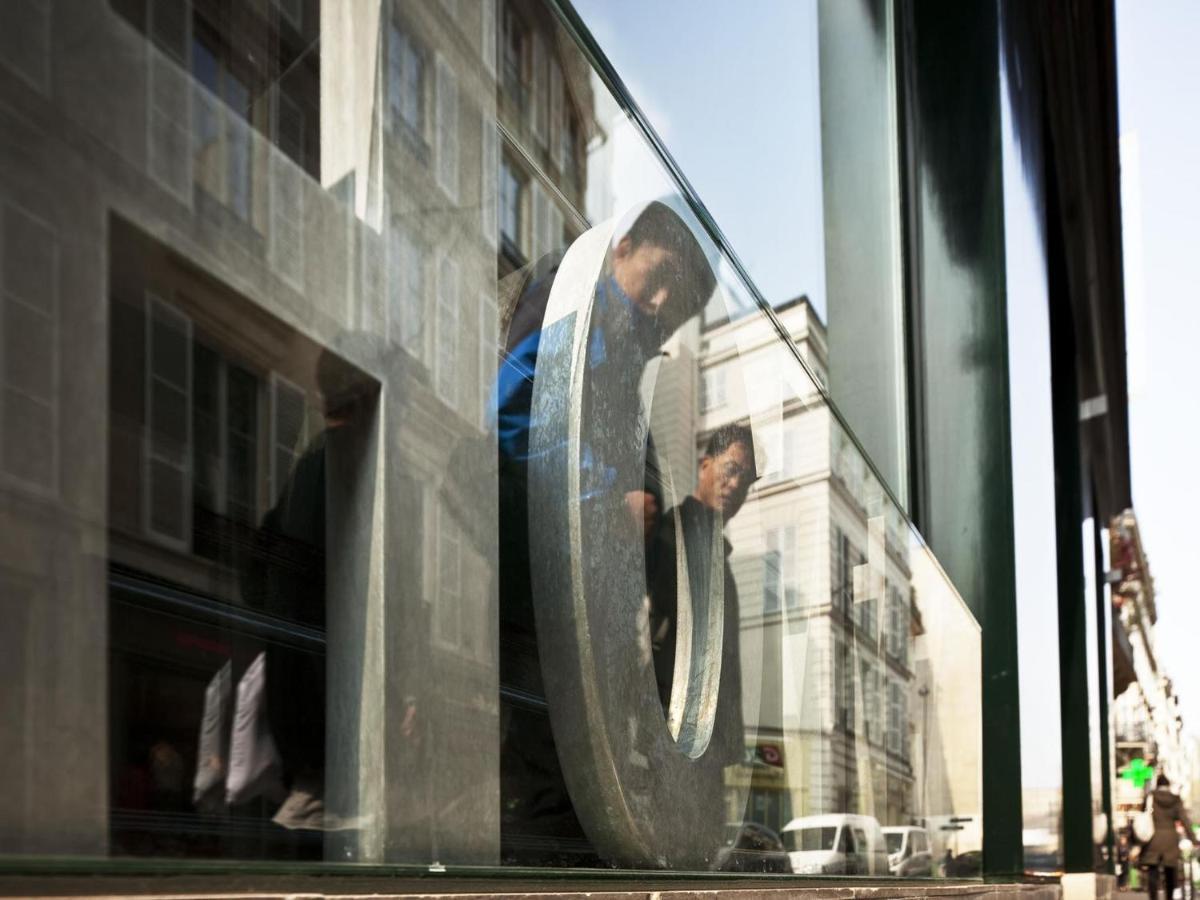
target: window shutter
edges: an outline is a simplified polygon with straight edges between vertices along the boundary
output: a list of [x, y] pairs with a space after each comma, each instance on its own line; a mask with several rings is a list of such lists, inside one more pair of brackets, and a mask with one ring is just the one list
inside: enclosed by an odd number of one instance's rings
[[437, 181], [447, 195], [456, 200], [458, 196], [458, 90], [456, 76], [447, 62], [440, 55], [437, 60], [436, 73], [436, 114], [437, 120], [436, 135]]
[[547, 220], [546, 252], [553, 252], [558, 249], [563, 242], [564, 224], [564, 218], [561, 210], [557, 204], [548, 197], [549, 213]]
[[546, 81], [546, 69], [547, 57], [544, 39], [540, 32], [534, 32], [532, 42], [532, 72], [531, 83], [533, 110], [532, 120], [534, 136], [543, 147], [547, 142]]
[[547, 251], [545, 236], [547, 229], [547, 220], [549, 215], [548, 200], [540, 183], [535, 179], [530, 179], [531, 207], [532, 211], [530, 260], [535, 261], [542, 257]]
[[564, 142], [562, 138], [563, 131], [568, 127], [564, 119], [564, 92], [563, 73], [557, 62], [552, 61], [550, 65], [549, 84], [550, 112], [550, 138], [553, 159], [561, 172], [565, 167]]
[[444, 257], [441, 262], [439, 274], [439, 290], [437, 316], [437, 344], [435, 364], [435, 389], [440, 398], [453, 408], [457, 408], [458, 402], [457, 349], [458, 333], [459, 271], [457, 263], [449, 257]]
[[151, 293], [147, 296], [146, 363], [147, 427], [144, 496], [144, 521], [147, 532], [175, 545], [186, 546], [190, 537], [191, 481], [191, 431], [192, 409], [191, 320]]

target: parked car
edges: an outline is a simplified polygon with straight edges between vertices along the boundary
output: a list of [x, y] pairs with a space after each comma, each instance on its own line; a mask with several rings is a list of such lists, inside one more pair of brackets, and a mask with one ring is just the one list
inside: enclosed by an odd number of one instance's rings
[[904, 877], [921, 876], [931, 876], [933, 872], [931, 846], [928, 833], [925, 828], [914, 826], [889, 826], [882, 829], [887, 846], [889, 871], [894, 875]]
[[730, 835], [728, 846], [721, 852], [717, 867], [720, 871], [737, 872], [792, 873], [791, 861], [780, 837], [774, 830], [758, 823], [748, 822], [729, 825]]
[[782, 835], [784, 846], [788, 851], [793, 873], [804, 874], [886, 875], [889, 871], [885, 839], [878, 820], [870, 816], [851, 814], [828, 814], [795, 818], [784, 827]]

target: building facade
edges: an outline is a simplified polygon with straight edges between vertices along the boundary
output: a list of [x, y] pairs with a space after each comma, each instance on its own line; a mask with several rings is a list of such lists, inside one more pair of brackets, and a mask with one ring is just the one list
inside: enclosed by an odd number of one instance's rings
[[[1008, 2], [986, 7], [876, 0], [806, 4], [819, 118], [824, 309], [804, 297], [769, 302], [577, 10], [562, 0], [106, 0], [19, 0], [0, 9], [0, 594], [1, 720], [0, 891], [20, 895], [42, 874], [253, 870], [263, 875], [530, 877], [569, 867], [582, 879], [650, 873], [994, 876], [1022, 894], [1020, 740], [1015, 577], [1026, 521], [1014, 518], [1017, 403], [1006, 316], [1029, 313], [1050, 321], [1053, 470], [1069, 488], [1040, 523], [1058, 534], [1062, 753], [1077, 752], [1074, 710], [1090, 705], [1069, 646], [1085, 603], [1078, 526], [1128, 508], [1119, 289], [1086, 267], [1118, 243], [1111, 162], [1068, 166], [1074, 141], [1109, 147], [1111, 5], [1084, 16], [1098, 51], [1055, 43], [1061, 12]], [[1067, 871], [1084, 872], [1077, 838], [1093, 800], [1064, 769], [1062, 844]], [[1154, 680], [1150, 638], [1121, 610], [1148, 706], [1169, 708], [1170, 683]], [[1083, 113], [1059, 102], [1061, 84], [1096, 71]], [[1108, 395], [1106, 415], [1079, 423], [1078, 400]], [[1020, 271], [1043, 292], [1005, 291]], [[1118, 725], [1116, 752], [1135, 735]], [[904, 866], [919, 846], [925, 869]]]

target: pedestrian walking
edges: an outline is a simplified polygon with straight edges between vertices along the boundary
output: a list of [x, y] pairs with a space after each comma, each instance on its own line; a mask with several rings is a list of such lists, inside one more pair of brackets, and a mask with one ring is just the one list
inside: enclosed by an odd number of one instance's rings
[[1147, 887], [1150, 900], [1156, 900], [1159, 883], [1159, 866], [1165, 875], [1165, 900], [1172, 900], [1177, 880], [1177, 874], [1181, 856], [1176, 823], [1182, 823], [1188, 834], [1192, 834], [1192, 826], [1180, 797], [1171, 791], [1168, 777], [1159, 774], [1153, 795], [1152, 816], [1154, 829], [1152, 837], [1141, 853], [1142, 864], [1146, 867]]

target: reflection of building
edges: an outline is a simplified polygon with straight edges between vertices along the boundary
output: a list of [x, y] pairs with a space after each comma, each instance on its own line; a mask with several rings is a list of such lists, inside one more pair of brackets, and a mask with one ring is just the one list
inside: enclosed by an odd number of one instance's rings
[[[5, 848], [138, 854], [483, 859], [495, 854], [498, 828], [494, 493], [487, 407], [499, 336], [496, 277], [577, 233], [587, 174], [583, 148], [591, 129], [590, 71], [540, 5], [356, 3], [352, 16], [317, 0], [231, 4], [210, 0], [114, 0], [53, 18], [18, 14], [31, 55], [6, 62], [5, 98], [48, 114], [5, 116], [3, 219], [6, 335], [19, 324], [31, 360], [73, 359], [74, 365], [25, 372], [33, 380], [5, 401], [4, 501], [57, 511], [4, 520], [4, 546], [59, 548], [3, 559], [5, 597], [24, 597], [6, 657], [23, 659], [30, 633], [57, 636], [35, 682], [58, 685], [64, 697], [28, 710], [27, 736], [40, 758], [10, 756], [33, 787], [3, 832]], [[218, 819], [198, 816], [190, 795], [207, 684], [230, 658], [238, 674], [265, 648], [270, 672], [313, 663], [328, 676], [328, 715], [308, 717], [325, 768], [325, 807], [372, 827], [325, 841], [318, 832], [284, 834], [268, 822], [280, 800], [263, 796]], [[296, 500], [298, 467], [318, 459], [303, 539], [288, 525], [265, 539], [264, 521]], [[74, 773], [60, 803], [33, 769]], [[264, 591], [252, 571], [263, 566], [291, 587]], [[327, 703], [297, 686], [296, 708]], [[479, 750], [450, 768], [439, 763], [466, 746]], [[59, 714], [69, 718], [71, 734], [50, 735]], [[416, 709], [415, 732], [392, 728]], [[14, 152], [17, 146], [46, 148], [34, 157]]]
[[[961, 780], [978, 779], [978, 730], [939, 727], [943, 716], [962, 715], [958, 703], [977, 703], [978, 629], [940, 572], [921, 573], [942, 616], [960, 616], [956, 622], [935, 621], [939, 631], [930, 637], [921, 624], [907, 529], [857, 449], [810, 384], [787, 384], [783, 396], [762, 397], [763, 371], [783, 369], [768, 321], [752, 315], [712, 324], [701, 335], [696, 380], [700, 412], [698, 445], [722, 423], [751, 420], [756, 424], [761, 477], [751, 503], [731, 526], [732, 560], [741, 593], [746, 706], [759, 711], [757, 722], [746, 723], [756, 747], [780, 745], [785, 776], [760, 767], [750, 813], [776, 829], [794, 816], [854, 811], [876, 816], [883, 824], [912, 824], [928, 815], [978, 815], [978, 783], [962, 796]], [[821, 378], [825, 371], [824, 329], [804, 297], [776, 309], [803, 357]], [[950, 697], [949, 677], [932, 702], [918, 693], [934, 674], [955, 677], [970, 696]], [[947, 754], [945, 763], [929, 759], [930, 706], [940, 745], [932, 751]], [[758, 411], [782, 402], [778, 421], [757, 422]], [[930, 787], [916, 788], [914, 774], [937, 769]], [[940, 640], [965, 626], [968, 639], [949, 647]], [[685, 354], [681, 339], [664, 371]], [[666, 403], [656, 417], [669, 416], [678, 404]], [[688, 483], [690, 474], [679, 472], [675, 484]]]
[[[1114, 518], [1109, 527], [1113, 614], [1114, 696], [1112, 711], [1116, 765], [1114, 772], [1114, 820], [1118, 827], [1143, 808], [1145, 793], [1153, 788], [1152, 776], [1163, 772], [1172, 780], [1174, 790], [1185, 795], [1192, 789], [1192, 761], [1183, 738], [1177, 699], [1170, 680], [1156, 656], [1154, 634], [1158, 617], [1152, 576], [1135, 515], [1131, 509]], [[1142, 759], [1147, 776], [1131, 771], [1134, 759]]]
[[[657, 147], [626, 117], [623, 153], [608, 152], [603, 132], [629, 100], [598, 95], [619, 85], [563, 9], [532, 2], [317, 0], [28, 0], [3, 4], [0, 19], [0, 597], [4, 667], [0, 847], [13, 854], [304, 857], [373, 862], [494, 864], [500, 856], [499, 749], [505, 724], [498, 673], [496, 476], [488, 394], [510, 306], [496, 281], [572, 239], [585, 223], [676, 184]], [[955, 824], [959, 852], [977, 818], [979, 682], [993, 739], [991, 875], [1013, 873], [1004, 842], [1019, 781], [1001, 763], [1018, 730], [1004, 686], [1015, 678], [1003, 651], [977, 672], [978, 634], [937, 567], [924, 557], [856, 449], [764, 316], [750, 315], [681, 337], [661, 364], [661, 387], [686, 402], [655, 405], [677, 495], [691, 490], [698, 444], [722, 422], [751, 420], [764, 452], [764, 480], [731, 529], [742, 599], [746, 705], [755, 732], [747, 766], [731, 775], [755, 790], [751, 816], [777, 826], [793, 815], [842, 810], [871, 813], [885, 823]], [[997, 224], [1020, 180], [999, 184], [1000, 157], [987, 116], [998, 118], [996, 52], [960, 38], [997, 35], [996, 6], [859, 4], [872, 47], [832, 28], [819, 39], [891, 99], [871, 117], [857, 101], [838, 104], [904, 159], [887, 156], [878, 194], [856, 172], [823, 186], [851, 185], [856, 202], [825, 222], [854, 266], [873, 255], [906, 284], [827, 294], [900, 302], [889, 321], [916, 323], [916, 355], [871, 372], [919, 388], [926, 419], [900, 438], [919, 469], [909, 508], [1002, 651], [1006, 639], [1008, 483], [991, 452], [1006, 455], [1003, 336], [977, 330], [1006, 303]], [[1107, 90], [1085, 65], [1105, 39], [1085, 13], [1070, 26], [1095, 40], [1044, 42], [1023, 83], [1070, 105], [1023, 106], [1022, 121], [1054, 125], [1053, 141], [1029, 131], [1029, 172], [1060, 177], [1045, 194], [1031, 178], [1054, 296], [1069, 296], [1087, 330], [1055, 341], [1055, 360], [1086, 349], [1083, 383], [1065, 389], [1066, 422], [1077, 424], [1080, 399], [1107, 397], [1113, 412], [1086, 427], [1110, 440], [1111, 470], [1101, 471], [1101, 511], [1124, 508], [1122, 381], [1118, 299], [1087, 261], [1116, 259], [1105, 200], [1104, 103], [1077, 103], [1063, 84]], [[289, 782], [203, 809], [192, 794], [203, 719], [231, 719], [218, 673], [246, 671], [265, 652], [270, 712], [292, 711], [277, 748], [294, 759], [303, 732], [307, 765], [284, 771]], [[1170, 685], [1132, 659], [1153, 726], [1125, 733], [1149, 744], [1173, 775]], [[780, 307], [778, 316], [821, 382], [826, 380], [825, 336], [803, 301]], [[869, 144], [832, 127], [838, 108], [821, 109], [827, 160], [858, 164]], [[308, 821], [337, 831], [271, 826], [284, 790], [322, 801]], [[837, 224], [899, 222], [895, 261], [862, 251], [864, 231]], [[637, 159], [639, 179], [610, 179], [604, 161]], [[837, 368], [883, 358], [849, 344]], [[962, 78], [955, 51], [984, 66], [983, 79]], [[1153, 667], [1147, 625], [1125, 622]], [[873, 334], [867, 305], [842, 334]], [[823, 88], [853, 88], [821, 65]], [[754, 288], [742, 283], [736, 307], [752, 309]], [[860, 397], [893, 397], [864, 380]], [[1036, 44], [1016, 30], [1001, 46]], [[1082, 821], [1064, 792], [1065, 823]], [[542, 697], [517, 698], [545, 714]]]
[[499, 38], [497, 116], [501, 129], [497, 188], [501, 258], [501, 275], [569, 244], [582, 231], [588, 175], [587, 142], [596, 129], [590, 66], [559, 28], [550, 9], [542, 4], [503, 0], [498, 11]]

